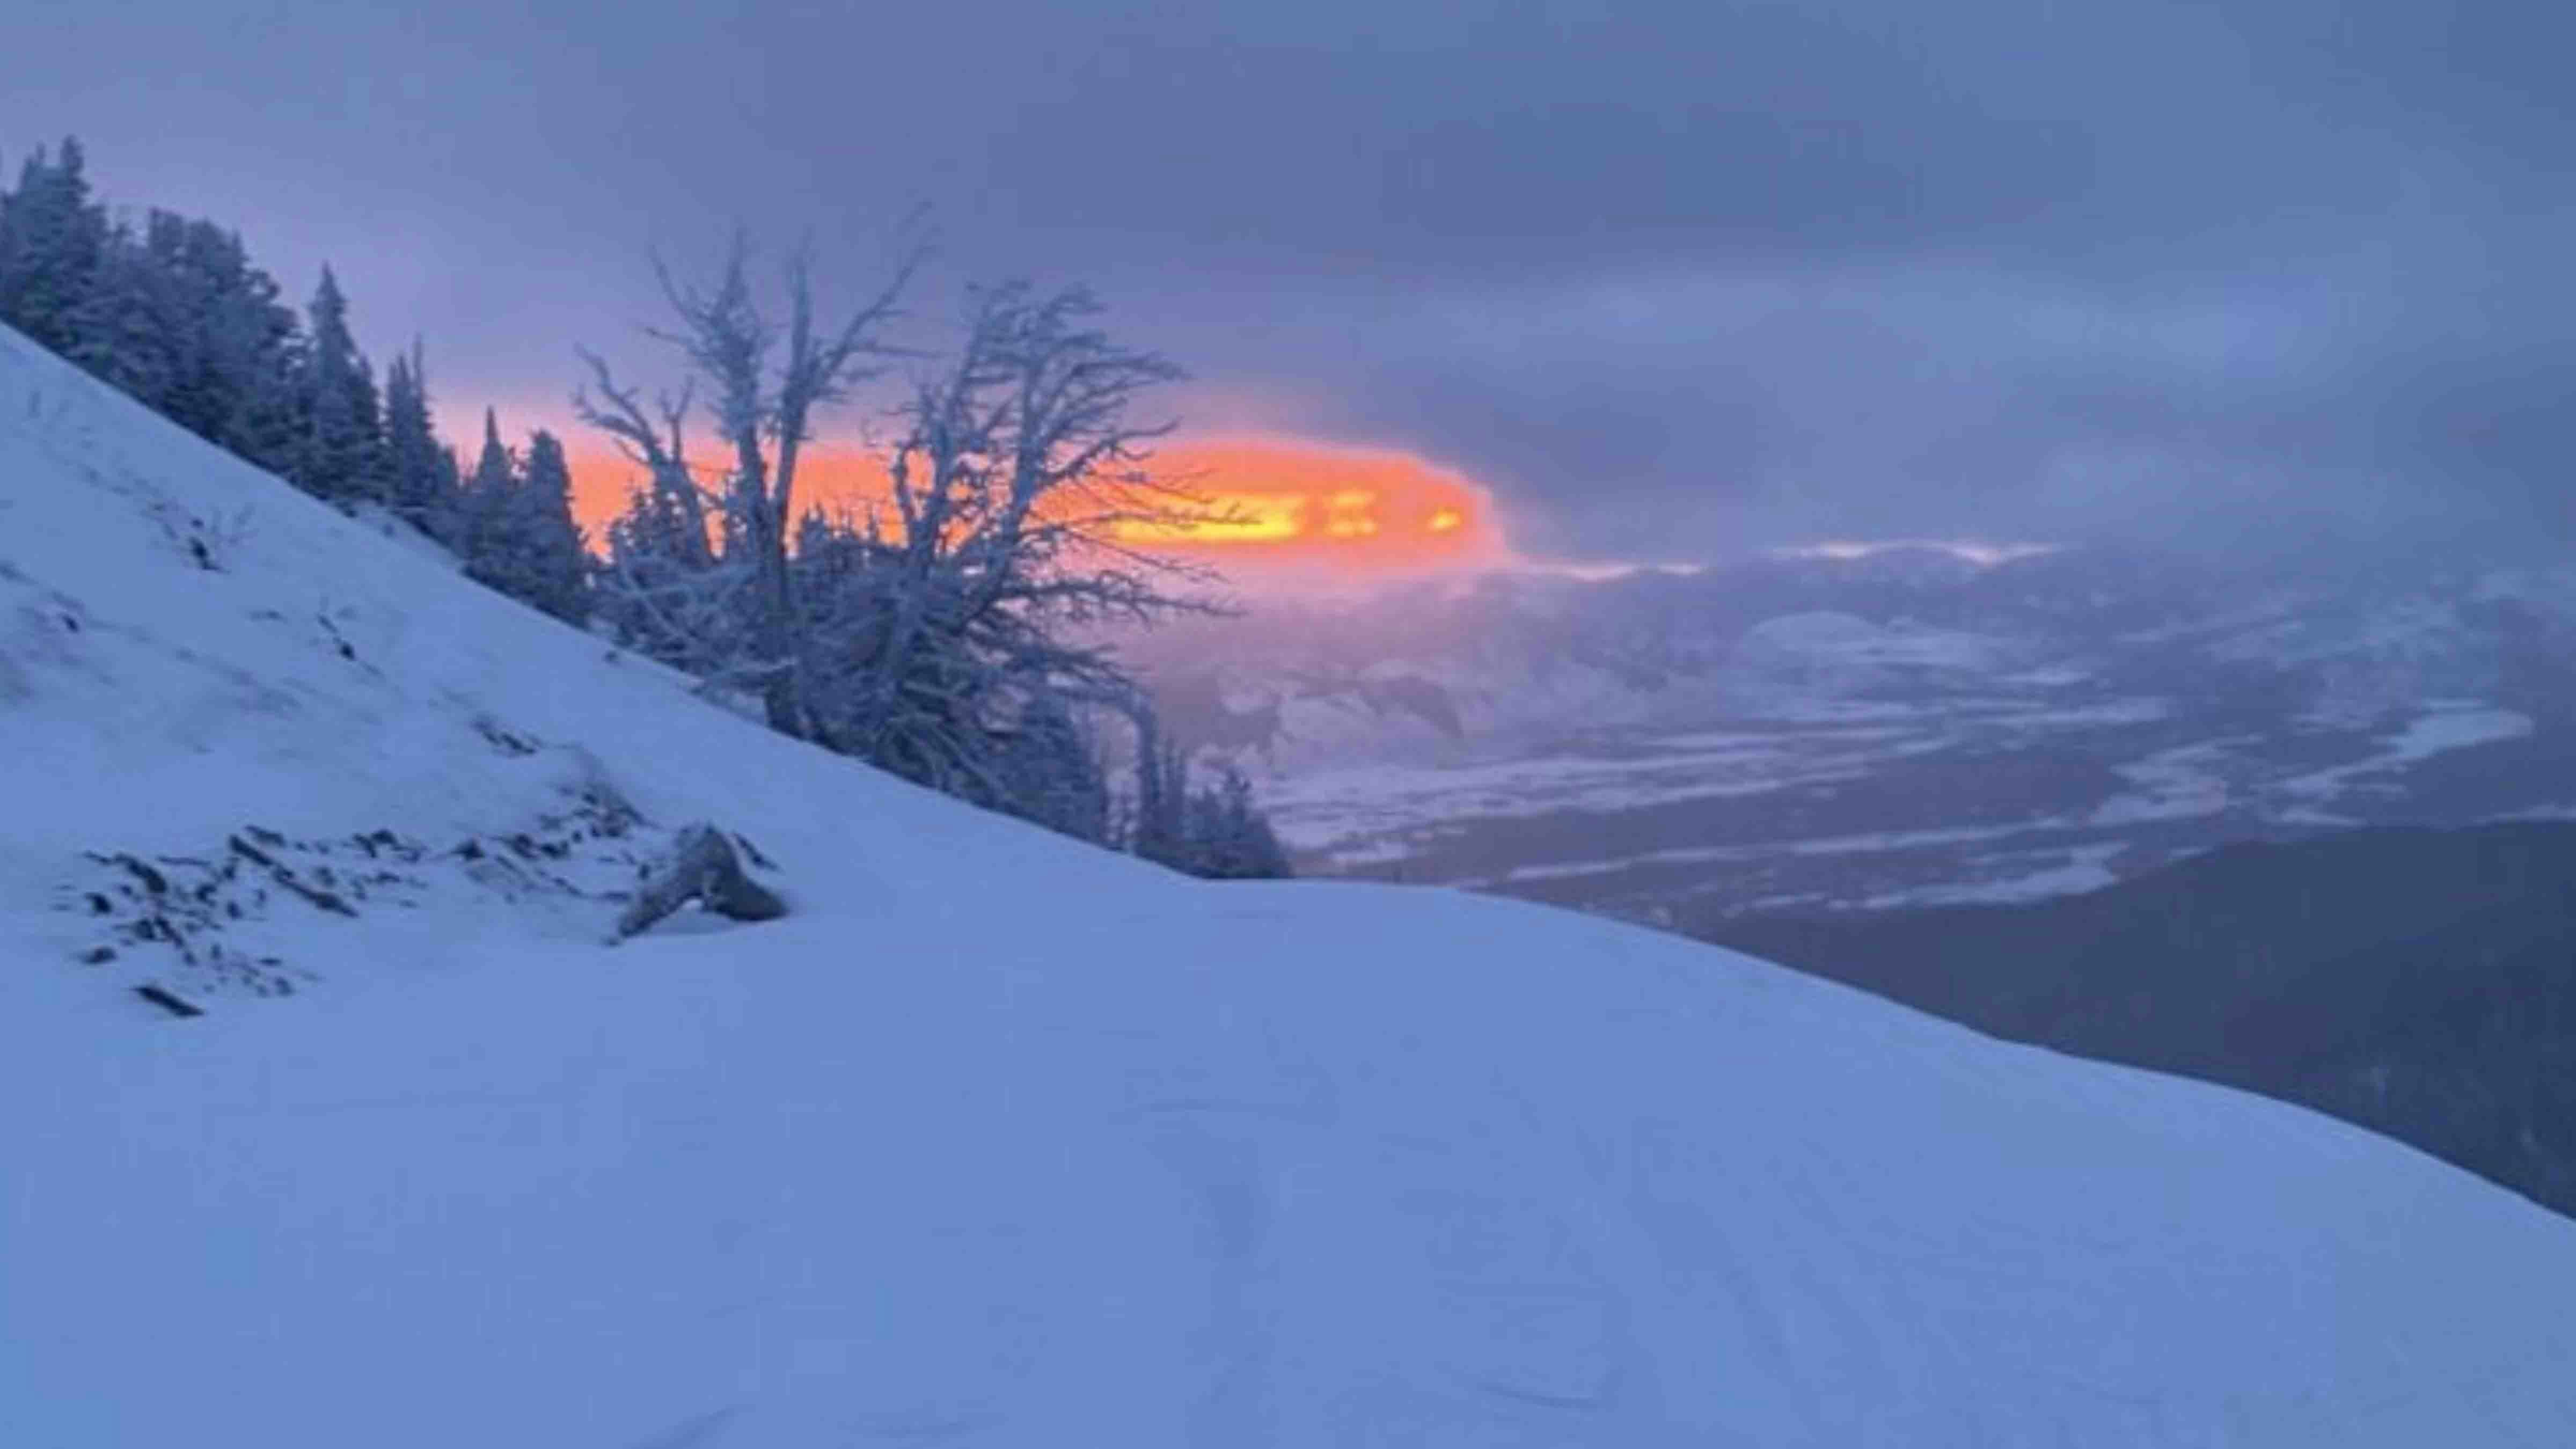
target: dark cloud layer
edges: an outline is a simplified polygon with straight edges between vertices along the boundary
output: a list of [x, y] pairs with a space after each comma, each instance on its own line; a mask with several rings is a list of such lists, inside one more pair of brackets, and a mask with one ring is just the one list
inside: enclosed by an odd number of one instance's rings
[[2576, 422], [2575, 119], [2560, 73], [2576, 24], [2546, 5], [2036, 0], [1694, 0], [1470, 6], [1366, 0], [908, 6], [490, 3], [403, 7], [39, 0], [11, 17], [12, 78], [0, 91], [0, 150], [80, 132], [110, 192], [236, 219], [301, 289], [326, 256], [346, 273], [379, 346], [424, 331], [451, 397], [558, 398], [574, 340], [619, 344], [650, 311], [649, 247], [701, 257], [737, 218], [776, 240], [808, 232], [861, 281], [904, 212], [926, 203], [943, 235], [946, 277], [1028, 271], [1100, 285], [1132, 329], [1194, 367], [1193, 419], [1410, 447], [1493, 481], [1534, 543], [1568, 555], [1677, 557], [1814, 534], [2132, 535], [2205, 541], [2576, 536], [2566, 459]]

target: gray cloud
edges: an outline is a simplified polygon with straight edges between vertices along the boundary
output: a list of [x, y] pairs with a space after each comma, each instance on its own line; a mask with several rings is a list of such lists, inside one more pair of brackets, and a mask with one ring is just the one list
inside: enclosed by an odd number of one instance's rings
[[701, 257], [737, 218], [777, 241], [808, 232], [862, 281], [896, 216], [927, 203], [945, 236], [945, 278], [1023, 270], [1099, 284], [1130, 329], [1192, 365], [1196, 419], [1410, 447], [1492, 481], [1533, 545], [1581, 556], [1689, 556], [1814, 534], [2132, 534], [2214, 541], [2294, 536], [2576, 535], [2565, 467], [2576, 395], [2576, 309], [2564, 274], [2576, 129], [2556, 68], [2576, 29], [2555, 7], [2332, 3], [2078, 5], [2070, 0], [1762, 0], [1470, 7], [1350, 0], [909, 6], [453, 4], [392, 7], [87, 0], [12, 17], [13, 49], [44, 58], [0, 91], [0, 148], [80, 132], [110, 193], [234, 219], [299, 291], [326, 257], [345, 273], [376, 346], [422, 331], [451, 398], [556, 399], [576, 340], [625, 347], [651, 307], [648, 248]]

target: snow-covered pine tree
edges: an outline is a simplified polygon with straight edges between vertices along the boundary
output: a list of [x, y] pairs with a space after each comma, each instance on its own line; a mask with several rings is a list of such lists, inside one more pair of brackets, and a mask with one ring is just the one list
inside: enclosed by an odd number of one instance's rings
[[113, 222], [90, 194], [81, 145], [68, 139], [52, 154], [40, 149], [25, 161], [15, 190], [0, 191], [0, 319], [199, 435], [318, 494], [340, 501], [389, 496], [394, 475], [371, 371], [346, 330], [346, 299], [329, 273], [315, 302], [316, 330], [310, 339], [271, 275], [251, 264], [238, 235], [212, 223], [153, 209], [139, 226]]
[[1192, 796], [1188, 847], [1179, 868], [1208, 879], [1286, 878], [1293, 874], [1285, 852], [1268, 821], [1254, 801], [1249, 780], [1236, 768], [1229, 764], [1221, 769], [1217, 784]]
[[1189, 754], [1165, 736], [1156, 710], [1140, 695], [1132, 711], [1137, 757], [1136, 792], [1125, 847], [1140, 857], [1176, 867], [1186, 858]]
[[495, 409], [486, 408], [484, 437], [474, 469], [463, 479], [460, 534], [456, 546], [469, 575], [490, 587], [508, 592], [506, 582], [516, 566], [511, 558], [511, 516], [517, 506], [516, 495], [519, 485], [518, 461], [500, 439]]
[[77, 140], [66, 138], [51, 158], [41, 147], [23, 163], [18, 184], [0, 205], [0, 320], [58, 355], [70, 356], [78, 339], [78, 314], [92, 286], [109, 243], [110, 230], [103, 207], [92, 200], [85, 173], [85, 155]]
[[[470, 578], [576, 626], [586, 623], [591, 611], [591, 562], [571, 509], [571, 476], [562, 444], [550, 431], [535, 431], [523, 456], [502, 444], [495, 412], [487, 407], [484, 438], [474, 472], [463, 482], [456, 518], [457, 547]], [[404, 390], [414, 388], [417, 371], [405, 366]]]
[[532, 434], [508, 523], [516, 575], [507, 590], [554, 617], [577, 626], [586, 623], [591, 609], [590, 560], [580, 528], [573, 517], [571, 476], [563, 445], [552, 433], [541, 429]]
[[301, 353], [300, 323], [272, 275], [252, 264], [238, 235], [204, 219], [184, 222], [171, 237], [157, 215], [151, 243], [155, 258], [166, 257], [189, 331], [182, 369], [166, 408], [182, 425], [270, 471], [289, 475], [297, 453], [296, 377]]
[[416, 339], [409, 355], [397, 355], [388, 369], [385, 393], [386, 442], [391, 479], [391, 504], [398, 512], [430, 536], [453, 545], [460, 541], [462, 526], [462, 484], [453, 452], [438, 440], [433, 430], [422, 345]]
[[390, 502], [391, 483], [378, 396], [370, 365], [357, 346], [347, 324], [347, 301], [328, 266], [308, 311], [310, 339], [301, 380], [303, 434], [300, 464], [294, 481], [316, 495], [345, 505], [365, 501]]
[[176, 272], [152, 246], [164, 236], [166, 213], [153, 213], [143, 239], [121, 224], [110, 228], [86, 284], [67, 316], [69, 340], [62, 353], [83, 369], [145, 405], [166, 414], [188, 366], [192, 327]]
[[1223, 766], [1214, 785], [1192, 789], [1192, 751], [1165, 739], [1150, 704], [1140, 699], [1131, 714], [1138, 733], [1137, 793], [1124, 846], [1134, 854], [1188, 874], [1211, 879], [1285, 878], [1294, 874], [1285, 852], [1252, 796], [1249, 780], [1231, 764]]
[[1099, 743], [1060, 697], [1042, 694], [1029, 701], [1016, 724], [1002, 731], [994, 756], [994, 775], [1001, 789], [998, 799], [983, 803], [1075, 838], [1106, 843], [1111, 833], [1111, 797]]

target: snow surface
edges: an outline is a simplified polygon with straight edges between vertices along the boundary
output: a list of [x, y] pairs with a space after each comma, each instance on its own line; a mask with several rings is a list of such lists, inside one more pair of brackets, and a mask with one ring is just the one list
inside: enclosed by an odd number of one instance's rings
[[1316, 769], [1265, 781], [1261, 798], [1283, 840], [1296, 850], [1329, 851], [1339, 865], [1356, 862], [1350, 842], [1365, 850], [1371, 834], [1447, 818], [1532, 818], [1567, 812], [1602, 814], [1645, 806], [1732, 798], [1863, 777], [1865, 762], [1899, 753], [1880, 730], [1792, 733], [1747, 730], [1676, 737], [1642, 736], [1623, 740], [1601, 754], [1508, 755], [1427, 766], [1386, 761]]
[[2108, 864], [2130, 849], [2126, 842], [2112, 841], [2048, 850], [2006, 852], [1974, 863], [1985, 878], [1960, 883], [1916, 887], [1868, 898], [1863, 904], [1872, 910], [1899, 906], [1934, 906], [2023, 903], [2096, 890], [2116, 883], [2118, 877]]
[[2233, 804], [2230, 782], [2225, 771], [2231, 748], [2248, 742], [2246, 738], [2233, 736], [2165, 749], [2112, 768], [2133, 788], [2102, 803], [2090, 816], [2091, 823], [2102, 826], [2128, 825], [2141, 822], [2196, 818], [2224, 813]]
[[2426, 713], [2407, 721], [2379, 754], [2361, 762], [2310, 772], [2282, 782], [2281, 788], [2292, 794], [2311, 797], [2331, 796], [2356, 777], [2388, 774], [2447, 751], [2524, 737], [2533, 731], [2533, 722], [2526, 714], [2490, 707], [2473, 700], [2436, 700], [2429, 702]]
[[1716, 846], [1669, 848], [1620, 856], [1516, 866], [1482, 883], [1497, 886], [1598, 875], [1640, 867], [1661, 867], [1881, 852], [2007, 839], [2033, 829], [2066, 828], [2071, 822], [2058, 817], [2027, 824], [1956, 827], [1910, 831], [1891, 831]]
[[2002, 641], [1964, 632], [1907, 625], [1881, 626], [1847, 613], [1813, 611], [1769, 619], [1750, 628], [1736, 645], [1737, 662], [1757, 670], [1778, 669], [1869, 677], [1890, 669], [1992, 669], [2006, 650]]
[[[2013, 1046], [1723, 951], [1530, 905], [1388, 886], [1195, 884], [934, 798], [695, 702], [676, 679], [467, 585], [439, 561], [293, 495], [0, 334], [0, 1281], [0, 1444], [761, 1449], [864, 1445], [2561, 1445], [2576, 1441], [2576, 1226], [2406, 1149], [2286, 1105]], [[159, 1019], [127, 992], [134, 972], [183, 970], [149, 942], [82, 967], [93, 854], [213, 859], [253, 824], [313, 849], [381, 830], [422, 847], [417, 876], [339, 914], [275, 892], [254, 925], [307, 976], [295, 995]], [[597, 944], [613, 906], [592, 876], [444, 870], [446, 843], [533, 833], [606, 796], [641, 816], [622, 837], [563, 836], [578, 857], [707, 817], [755, 838], [799, 909], [785, 922]]]

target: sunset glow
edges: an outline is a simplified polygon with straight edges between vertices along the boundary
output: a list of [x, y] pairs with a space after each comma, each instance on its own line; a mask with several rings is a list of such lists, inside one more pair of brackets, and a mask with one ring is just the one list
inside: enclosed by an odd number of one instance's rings
[[[1419, 571], [1499, 563], [1510, 556], [1487, 490], [1460, 476], [1400, 452], [1332, 448], [1280, 438], [1173, 444], [1155, 452], [1153, 476], [1199, 500], [1203, 516], [1172, 523], [1141, 519], [1119, 522], [1109, 529], [1112, 542], [1144, 552], [1177, 556], [1254, 576], [1285, 570], [1339, 574]], [[800, 468], [800, 503], [857, 512], [890, 498], [886, 470], [877, 454], [825, 446], [808, 452]], [[639, 470], [616, 454], [594, 450], [573, 456], [576, 511], [595, 542], [623, 506]]]
[[1475, 483], [1404, 453], [1327, 448], [1279, 438], [1176, 445], [1157, 454], [1158, 475], [1202, 497], [1216, 518], [1177, 526], [1139, 521], [1119, 526], [1117, 538], [1130, 546], [1191, 557], [1232, 569], [1294, 568], [1343, 572], [1397, 572], [1499, 562], [1508, 552], [1488, 494]]

